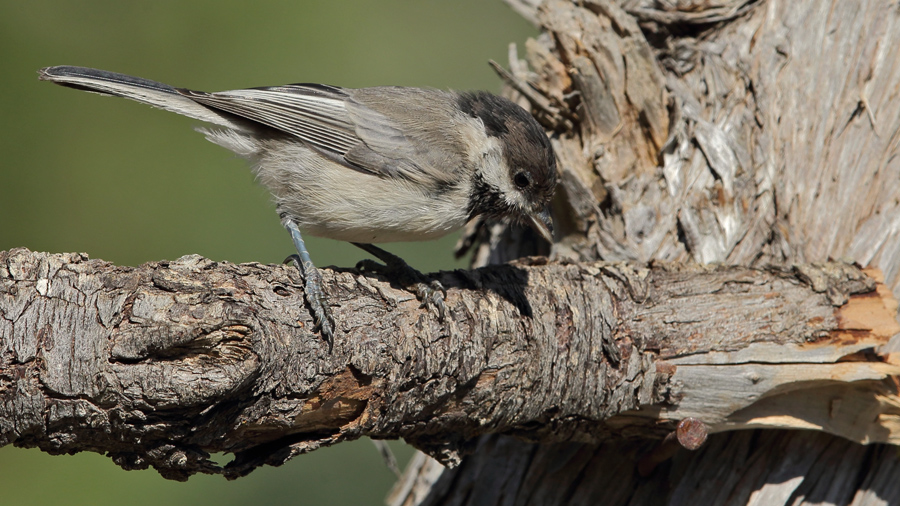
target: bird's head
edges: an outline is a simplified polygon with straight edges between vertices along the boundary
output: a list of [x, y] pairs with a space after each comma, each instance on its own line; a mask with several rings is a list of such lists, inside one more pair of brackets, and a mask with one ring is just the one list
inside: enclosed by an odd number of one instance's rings
[[549, 140], [540, 124], [526, 111], [510, 100], [484, 92], [460, 94], [459, 105], [464, 112], [480, 120], [489, 139], [495, 140], [498, 148], [494, 162], [481, 164], [474, 175], [469, 207], [471, 217], [482, 215], [499, 218], [509, 218], [514, 221], [528, 223], [547, 240], [552, 243], [552, 222], [549, 211], [549, 205], [558, 181], [555, 155]]

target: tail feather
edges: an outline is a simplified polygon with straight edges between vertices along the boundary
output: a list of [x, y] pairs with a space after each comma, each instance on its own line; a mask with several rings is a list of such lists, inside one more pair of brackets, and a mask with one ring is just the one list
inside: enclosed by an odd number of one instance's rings
[[123, 97], [199, 120], [241, 131], [245, 131], [251, 128], [248, 122], [230, 113], [215, 110], [196, 102], [176, 88], [162, 83], [137, 77], [102, 70], [73, 66], [57, 66], [44, 68], [39, 71], [39, 79], [52, 82], [64, 86], [105, 95]]

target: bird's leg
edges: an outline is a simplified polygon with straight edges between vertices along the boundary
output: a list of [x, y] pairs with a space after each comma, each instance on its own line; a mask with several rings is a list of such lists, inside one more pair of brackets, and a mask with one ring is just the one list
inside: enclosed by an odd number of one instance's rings
[[313, 316], [316, 327], [321, 331], [323, 337], [329, 345], [329, 350], [333, 348], [334, 336], [334, 320], [326, 297], [322, 288], [322, 279], [320, 273], [311, 260], [299, 229], [294, 221], [289, 218], [282, 218], [285, 227], [290, 233], [293, 242], [298, 254], [289, 256], [284, 262], [292, 261], [304, 277], [305, 285], [305, 297]]
[[446, 295], [446, 290], [440, 282], [436, 280], [429, 281], [427, 277], [407, 264], [403, 259], [374, 245], [366, 243], [351, 243], [381, 260], [385, 265], [369, 260], [360, 261], [357, 265], [357, 269], [383, 273], [398, 282], [407, 290], [415, 294], [422, 303], [422, 307], [434, 308], [437, 312], [442, 322], [446, 316], [446, 308], [444, 302]]

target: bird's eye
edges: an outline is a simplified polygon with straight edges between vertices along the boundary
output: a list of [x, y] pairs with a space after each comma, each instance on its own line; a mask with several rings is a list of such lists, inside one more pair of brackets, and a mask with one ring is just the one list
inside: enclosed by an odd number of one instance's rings
[[528, 176], [523, 172], [519, 172], [514, 175], [513, 181], [518, 188], [523, 189], [527, 188], [530, 184], [530, 180]]

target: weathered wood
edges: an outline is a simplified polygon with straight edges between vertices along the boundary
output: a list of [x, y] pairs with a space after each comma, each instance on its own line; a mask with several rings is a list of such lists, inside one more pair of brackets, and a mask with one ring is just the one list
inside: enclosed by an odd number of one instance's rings
[[[900, 62], [892, 48], [900, 47], [900, 11], [888, 1], [835, 2], [767, 0], [721, 0], [702, 2], [639, 0], [505, 0], [544, 32], [526, 43], [525, 61], [509, 62], [513, 72], [546, 98], [564, 97], [576, 119], [553, 125], [564, 189], [554, 208], [562, 240], [553, 247], [553, 256], [575, 260], [670, 260], [765, 265], [843, 258], [884, 271], [887, 290], [900, 294], [900, 100]], [[895, 449], [876, 445], [864, 448], [847, 441], [793, 431], [770, 439], [771, 432], [712, 435], [708, 447], [669, 472], [657, 472], [636, 486], [635, 465], [652, 452], [641, 441], [610, 441], [599, 447], [536, 446], [493, 435], [457, 470], [439, 472], [427, 458], [414, 461], [391, 504], [766, 504], [898, 504]], [[860, 390], [823, 385], [796, 397], [796, 391], [763, 398], [728, 421], [733, 428], [784, 425], [821, 429], [842, 424], [831, 417], [848, 409], [860, 415], [845, 428], [864, 432], [870, 422], [895, 424], [897, 415], [881, 411], [897, 389], [894, 377], [863, 389], [872, 402], [858, 404]], [[750, 361], [735, 368], [681, 363], [675, 374], [694, 374], [685, 384], [722, 372], [729, 385], [710, 381], [696, 399], [721, 400], [748, 395], [741, 380], [771, 369], [767, 351], [761, 364]], [[518, 232], [495, 227], [476, 248], [476, 265], [508, 261], [521, 253]], [[768, 465], [749, 467], [739, 458], [744, 439], [760, 443], [753, 458]], [[689, 414], [687, 397], [675, 411], [659, 410], [653, 415]], [[800, 400], [806, 415], [800, 419], [784, 414]], [[657, 146], [664, 125], [654, 111], [668, 111], [664, 145]], [[824, 379], [832, 372], [809, 367], [795, 369]], [[879, 350], [882, 356], [898, 350], [897, 339]], [[663, 77], [662, 86], [653, 77], [656, 68]], [[809, 456], [807, 467], [792, 464]], [[586, 467], [583, 452], [594, 456]]]
[[[877, 295], [875, 282], [853, 267], [841, 264], [800, 266], [790, 271], [657, 264], [640, 270], [624, 264], [514, 264], [477, 270], [442, 273], [451, 319], [443, 324], [419, 307], [412, 296], [359, 273], [324, 271], [326, 287], [340, 325], [333, 353], [314, 332], [292, 267], [217, 263], [195, 256], [133, 268], [119, 267], [78, 255], [52, 255], [15, 250], [0, 253], [0, 379], [0, 443], [39, 447], [50, 452], [102, 451], [126, 468], [153, 466], [168, 477], [183, 478], [197, 471], [239, 476], [264, 463], [276, 464], [317, 447], [359, 437], [402, 438], [448, 463], [458, 462], [460, 449], [479, 434], [504, 433], [539, 441], [600, 441], [614, 434], [663, 434], [688, 413], [705, 421], [714, 433], [737, 423], [732, 418], [767, 395], [804, 387], [803, 398], [818, 388], [844, 387], [871, 390], [859, 399], [876, 406], [877, 383], [900, 371], [894, 362], [840, 361], [885, 342], [898, 327], [884, 326], [893, 302]], [[861, 440], [900, 442], [900, 431], [889, 422], [858, 429], [849, 422], [821, 428]], [[729, 367], [742, 367], [765, 358], [771, 366], [739, 379], [744, 393], [716, 403], [723, 391], [736, 390]], [[881, 301], [880, 318], [872, 326], [845, 315], [870, 300]], [[232, 452], [236, 459], [222, 470], [207, 458], [211, 452]], [[817, 375], [794, 370], [803, 361], [817, 364]], [[884, 405], [869, 411], [893, 416], [895, 411]], [[783, 411], [802, 421], [806, 410]], [[850, 323], [856, 341], [842, 339]], [[699, 377], [722, 385], [714, 389]]]
[[[743, 505], [766, 506], [787, 504], [884, 505], [900, 504], [900, 491], [896, 485], [900, 465], [895, 446], [882, 445], [862, 446], [818, 432], [767, 430], [730, 432], [715, 435], [697, 452], [680, 449], [645, 476], [634, 471], [653, 450], [655, 443], [651, 441], [633, 441], [626, 445], [613, 441], [598, 445], [572, 444], [540, 445], [521, 442], [507, 436], [494, 435], [481, 438], [473, 456], [463, 460], [459, 467], [450, 470], [420, 454], [409, 467], [423, 470], [418, 474], [409, 473], [395, 487], [387, 501], [394, 506], [450, 504], [543, 504], [586, 505], [631, 504], [691, 506], [696, 505]], [[549, 483], [567, 485], [551, 487]]]

